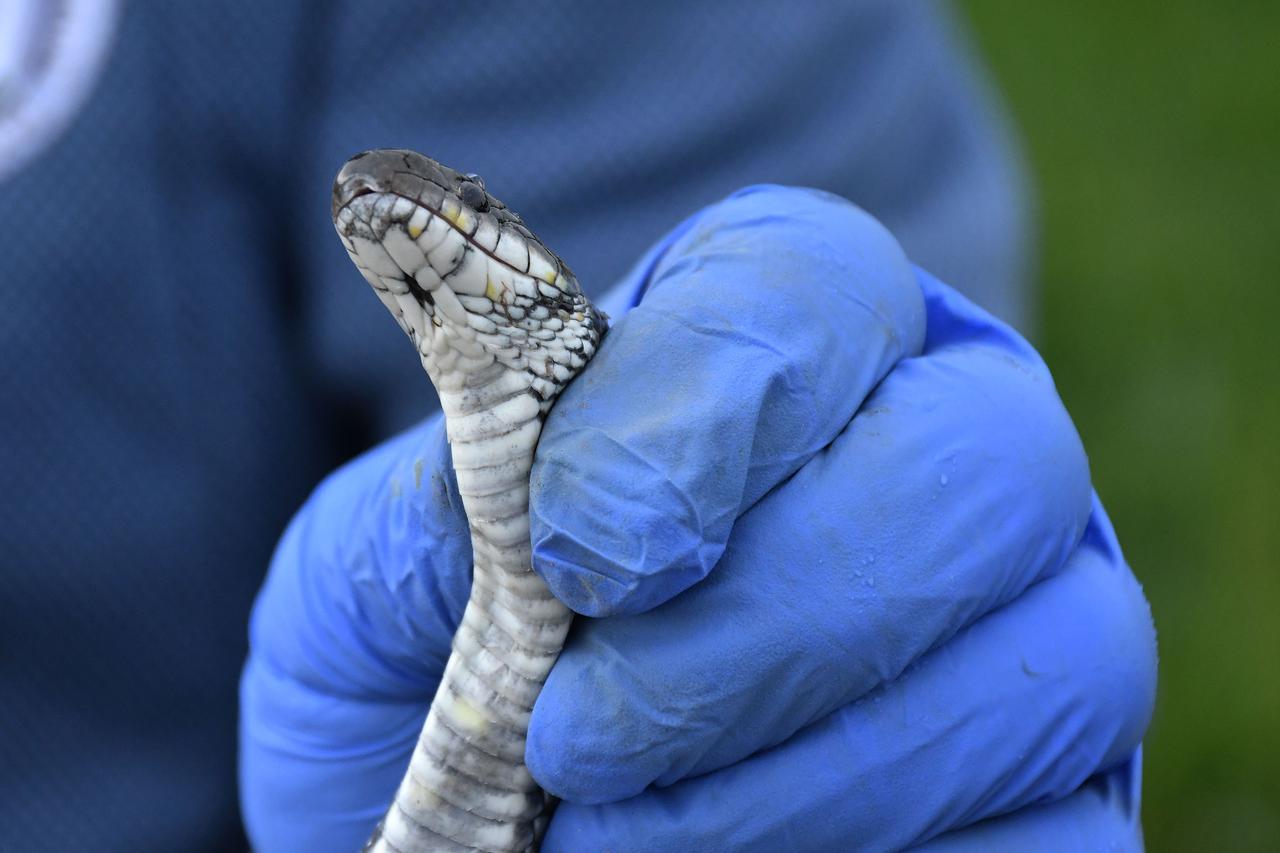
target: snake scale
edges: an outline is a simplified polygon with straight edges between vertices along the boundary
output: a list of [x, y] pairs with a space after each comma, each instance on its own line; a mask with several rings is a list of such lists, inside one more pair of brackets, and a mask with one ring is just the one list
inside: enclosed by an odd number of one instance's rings
[[402, 852], [479, 850], [503, 853], [537, 849], [553, 804], [524, 767], [525, 744], [532, 707], [566, 637], [572, 615], [532, 570], [528, 508], [530, 468], [543, 421], [558, 395], [594, 354], [608, 321], [586, 298], [571, 270], [473, 175], [464, 175], [411, 150], [383, 149], [356, 154], [339, 172], [332, 192], [333, 223], [351, 258], [414, 345], [440, 399], [457, 480], [469, 526], [474, 562], [472, 590], [443, 675], [406, 773], [390, 807], [365, 850]]

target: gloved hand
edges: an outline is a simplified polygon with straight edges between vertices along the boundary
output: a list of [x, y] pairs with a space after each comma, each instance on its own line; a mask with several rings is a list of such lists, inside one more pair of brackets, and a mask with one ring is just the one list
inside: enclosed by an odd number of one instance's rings
[[[534, 709], [526, 758], [536, 779], [563, 800], [550, 825], [545, 850], [889, 850], [924, 843], [941, 850], [1139, 848], [1140, 741], [1152, 711], [1156, 659], [1149, 610], [1090, 485], [1086, 458], [1042, 361], [1016, 334], [910, 263], [877, 222], [843, 200], [813, 191], [757, 186], [703, 211], [660, 241], [614, 296], [640, 305], [615, 323], [600, 352], [548, 417], [531, 478], [534, 566], [580, 618]], [[241, 776], [243, 812], [254, 844], [264, 850], [355, 850], [382, 814], [403, 772], [468, 596], [471, 552], [439, 416], [340, 469], [320, 486], [286, 531], [257, 604], [242, 689]]]

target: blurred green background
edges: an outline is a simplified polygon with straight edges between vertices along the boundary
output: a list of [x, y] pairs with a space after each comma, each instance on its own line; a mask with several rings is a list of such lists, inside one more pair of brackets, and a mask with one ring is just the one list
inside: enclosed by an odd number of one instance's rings
[[1146, 746], [1143, 814], [1148, 847], [1154, 851], [1280, 851], [1280, 332], [1280, 3], [1100, 2], [1018, 4], [996, 0], [967, 0], [960, 5], [1022, 132], [1039, 198], [1042, 296], [1038, 341], [1089, 450], [1094, 479], [1153, 607], [1161, 655], [1158, 706]]

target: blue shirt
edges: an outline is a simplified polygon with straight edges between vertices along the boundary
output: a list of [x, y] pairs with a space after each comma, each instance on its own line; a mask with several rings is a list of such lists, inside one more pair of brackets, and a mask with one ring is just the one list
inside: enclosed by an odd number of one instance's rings
[[0, 849], [221, 849], [242, 844], [234, 788], [236, 690], [250, 604], [286, 518], [324, 472], [375, 440], [430, 413], [434, 396], [409, 348], [345, 257], [329, 221], [330, 180], [348, 155], [369, 147], [413, 147], [464, 171], [475, 171], [572, 265], [589, 291], [605, 289], [650, 243], [687, 214], [749, 182], [815, 185], [851, 198], [887, 223], [916, 261], [1017, 324], [1024, 316], [1025, 223], [1016, 161], [991, 100], [943, 8], [925, 2], [564, 4], [550, 12], [525, 4], [334, 3], [235, 1], [212, 4], [125, 4], [97, 77], [66, 129], [0, 179], [0, 413]]

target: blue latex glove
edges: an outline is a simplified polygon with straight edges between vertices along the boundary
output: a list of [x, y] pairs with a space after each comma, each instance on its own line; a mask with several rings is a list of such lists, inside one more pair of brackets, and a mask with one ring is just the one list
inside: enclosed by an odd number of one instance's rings
[[[1155, 641], [1147, 605], [1089, 484], [1087, 460], [1041, 359], [1015, 333], [906, 261], [895, 241], [870, 217], [835, 196], [803, 190], [758, 186], [701, 212], [664, 239], [635, 269], [614, 298], [643, 295], [548, 418], [531, 479], [534, 564], [562, 600], [593, 619], [580, 619], [534, 710], [526, 759], [537, 780], [563, 800], [548, 830], [546, 850], [887, 850], [927, 843], [941, 850], [1139, 848], [1140, 741], [1153, 708]], [[252, 650], [242, 684], [242, 804], [252, 839], [262, 850], [355, 850], [384, 810], [404, 769], [468, 596], [471, 553], [439, 416], [342, 468], [319, 487], [284, 535], [252, 619]]]

